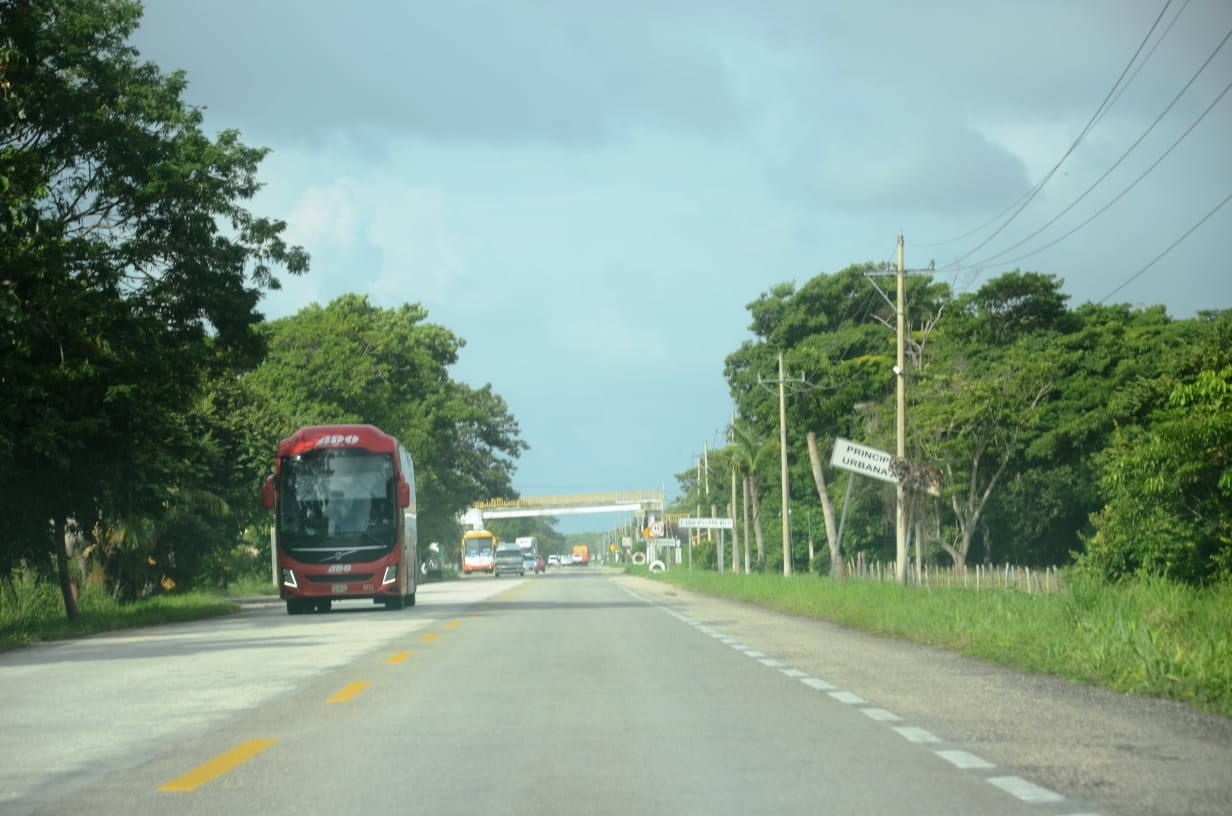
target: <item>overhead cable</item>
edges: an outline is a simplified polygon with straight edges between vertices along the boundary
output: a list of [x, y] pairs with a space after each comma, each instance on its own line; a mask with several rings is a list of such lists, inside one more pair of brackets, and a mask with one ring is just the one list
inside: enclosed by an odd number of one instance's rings
[[1113, 296], [1138, 278], [1185, 240], [1215, 214], [1232, 200], [1232, 192], [1201, 219], [1162, 252], [1100, 300], [1098, 304], [1103, 304]]
[[1030, 191], [1004, 222], [985, 239], [953, 262], [957, 266], [988, 244], [1008, 226], [1033, 200], [1075, 150], [1099, 120], [1110, 105], [1111, 101], [1162, 20], [1173, 0], [1166, 0], [1163, 8], [1115, 82], [1088, 122], [1068, 149], [1058, 161]]
[[1085, 227], [1105, 212], [1130, 192], [1133, 188], [1156, 168], [1193, 130], [1228, 93], [1232, 88], [1232, 81], [1223, 90], [1184, 132], [1150, 165], [1119, 193], [1093, 214], [1073, 228], [1051, 241], [1031, 251], [1000, 263], [1007, 266], [1029, 258], [1060, 243]]
[[[1231, 29], [1205, 61], [1156, 118], [1104, 173], [1089, 186], [1072, 202], [1046, 223], [1016, 243], [993, 255], [971, 264], [973, 266], [982, 266], [992, 262], [1029, 242], [1068, 213], [1111, 174], [1146, 138], [1172, 109], [1209, 65], [1232, 36]], [[1197, 122], [1184, 132], [1182, 139], [1189, 133]], [[1216, 103], [1227, 91], [1227, 87], [1217, 99]], [[1206, 115], [1205, 111], [1196, 121], [1200, 121]], [[1151, 167], [1151, 170], [1160, 162], [1156, 161]], [[1169, 150], [1179, 144], [1179, 139]], [[1103, 213], [1104, 207], [1098, 212]], [[1070, 232], [1066, 236], [1074, 234]]]

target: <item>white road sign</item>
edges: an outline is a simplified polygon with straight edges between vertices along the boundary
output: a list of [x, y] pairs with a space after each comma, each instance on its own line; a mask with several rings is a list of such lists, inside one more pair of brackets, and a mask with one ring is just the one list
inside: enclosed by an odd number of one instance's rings
[[730, 518], [708, 518], [704, 517], [690, 518], [680, 518], [677, 525], [682, 528], [708, 528], [733, 529], [733, 520]]
[[896, 484], [898, 480], [891, 468], [892, 457], [890, 453], [866, 446], [841, 438], [836, 438], [831, 459], [832, 466]]

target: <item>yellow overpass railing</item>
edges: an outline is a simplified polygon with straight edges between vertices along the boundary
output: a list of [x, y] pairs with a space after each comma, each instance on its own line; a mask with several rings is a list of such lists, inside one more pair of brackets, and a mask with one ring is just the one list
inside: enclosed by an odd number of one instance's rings
[[647, 509], [663, 510], [664, 490], [651, 490], [649, 491], [615, 491], [609, 492], [526, 497], [514, 499], [495, 499], [474, 503], [472, 507], [478, 510], [529, 509], [583, 507], [597, 507], [605, 505], [621, 505], [638, 504]]

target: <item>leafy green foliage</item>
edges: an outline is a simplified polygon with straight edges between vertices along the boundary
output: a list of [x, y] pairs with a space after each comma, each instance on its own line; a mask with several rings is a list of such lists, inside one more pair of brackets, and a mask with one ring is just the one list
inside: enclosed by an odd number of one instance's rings
[[182, 412], [198, 398], [207, 372], [253, 364], [261, 355], [255, 308], [262, 289], [277, 287], [276, 266], [296, 275], [307, 269], [307, 255], [282, 241], [283, 224], [250, 214], [244, 205], [259, 189], [255, 172], [266, 151], [245, 147], [233, 131], [211, 139], [202, 132], [202, 114], [182, 101], [186, 78], [141, 61], [128, 42], [140, 18], [139, 4], [117, 0], [14, 0], [5, 4], [0, 56], [0, 82], [6, 116], [0, 119], [0, 176], [4, 179], [0, 257], [0, 360], [5, 396], [0, 405], [0, 480], [14, 487], [0, 497], [0, 568], [24, 562], [43, 569], [55, 568], [70, 618], [75, 614], [61, 531], [77, 525], [85, 531], [126, 518], [157, 522], [172, 511], [177, 489], [199, 487], [189, 466], [201, 451]]
[[[1229, 517], [1227, 456], [1221, 392], [1229, 342], [1217, 311], [1179, 322], [1162, 309], [1085, 304], [1069, 311], [1059, 278], [1016, 270], [988, 281], [974, 292], [953, 297], [946, 286], [919, 275], [906, 278], [907, 460], [913, 474], [939, 478], [940, 497], [908, 489], [909, 514], [927, 560], [965, 560], [969, 557], [1038, 565], [1062, 564], [1085, 545], [1091, 552], [1088, 563], [1113, 576], [1149, 569], [1187, 580], [1209, 580], [1226, 574]], [[826, 453], [831, 440], [841, 435], [885, 451], [894, 451], [894, 310], [864, 278], [866, 267], [851, 267], [833, 275], [818, 275], [799, 287], [780, 283], [749, 304], [754, 337], [728, 356], [724, 370], [741, 420], [764, 439], [778, 436], [776, 364], [781, 350], [790, 376], [804, 374], [808, 383], [787, 394], [788, 457], [793, 506], [815, 507], [804, 439], [813, 430]], [[894, 492], [858, 479], [845, 523], [843, 550], [882, 559], [894, 551]], [[808, 535], [807, 511], [792, 514], [793, 561], [800, 565]], [[777, 507], [779, 487], [768, 466], [760, 481], [762, 502]]]
[[304, 425], [351, 422], [371, 423], [398, 437], [413, 455], [421, 510], [419, 535], [423, 542], [437, 541], [446, 547], [461, 536], [456, 517], [476, 500], [513, 496], [512, 477], [515, 459], [526, 446], [505, 402], [487, 385], [476, 389], [450, 379], [448, 368], [455, 363], [463, 341], [441, 326], [427, 322], [427, 311], [417, 304], [389, 310], [372, 306], [364, 295], [347, 294], [322, 307], [315, 304], [266, 326], [269, 354], [248, 381], [276, 409], [278, 436], [286, 436]]
[[0, 578], [0, 652], [34, 643], [79, 637], [89, 634], [164, 624], [199, 620], [233, 614], [240, 609], [238, 604], [218, 596], [204, 593], [181, 593], [174, 596], [163, 595], [147, 598], [138, 603], [122, 603], [101, 588], [84, 588], [80, 596], [81, 620], [65, 620], [62, 601], [54, 587], [18, 573]]
[[302, 425], [320, 422], [371, 421], [402, 437], [417, 459], [423, 539], [447, 542], [457, 537], [456, 513], [476, 499], [512, 495], [512, 463], [525, 446], [504, 402], [490, 387], [469, 388], [446, 375], [463, 341], [432, 323], [418, 304], [382, 311], [353, 295], [264, 327], [256, 309], [262, 290], [278, 288], [277, 268], [296, 275], [307, 270], [307, 254], [283, 241], [284, 224], [254, 215], [245, 206], [259, 188], [256, 171], [266, 151], [245, 146], [233, 130], [209, 137], [202, 130], [202, 113], [181, 100], [188, 79], [143, 62], [128, 42], [140, 19], [140, 5], [122, 0], [14, 0], [5, 4], [0, 40], [0, 322], [0, 479], [8, 486], [0, 499], [0, 570], [23, 566], [57, 579], [70, 617], [75, 615], [72, 587], [82, 576], [69, 570], [63, 537], [72, 538], [92, 582], [121, 601], [170, 587], [223, 586], [269, 553], [257, 491], [278, 439]]
[[1189, 583], [1232, 579], [1232, 425], [1232, 327], [1226, 321], [1212, 328], [1207, 348], [1197, 356], [1202, 369], [1174, 386], [1166, 402], [1152, 412], [1143, 425], [1120, 428], [1101, 458], [1104, 468], [1100, 485], [1107, 502], [1093, 519], [1095, 531], [1088, 539], [1083, 564], [1115, 579], [1133, 573], [1159, 574]]
[[1041, 402], [1055, 384], [1055, 371], [1050, 361], [1028, 340], [1007, 348], [985, 349], [969, 358], [946, 342], [948, 356], [934, 359], [912, 383], [910, 436], [918, 458], [939, 472], [941, 498], [952, 512], [954, 535], [936, 541], [960, 569], [964, 565], [990, 499], [1020, 450], [1021, 436], [1038, 422]]
[[969, 297], [962, 299], [959, 309], [968, 322], [966, 328], [970, 339], [994, 346], [1006, 344], [1018, 338], [1044, 331], [1063, 331], [1075, 323], [1066, 308], [1068, 297], [1061, 292], [1062, 281], [1052, 276], [1014, 270], [991, 280]]

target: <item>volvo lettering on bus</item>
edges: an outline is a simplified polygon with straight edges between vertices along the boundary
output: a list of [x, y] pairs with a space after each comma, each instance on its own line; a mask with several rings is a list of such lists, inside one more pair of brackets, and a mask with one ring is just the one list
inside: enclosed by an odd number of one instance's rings
[[414, 469], [411, 454], [393, 437], [371, 425], [307, 426], [279, 443], [274, 472], [266, 481], [262, 491], [263, 505], [274, 512], [273, 542], [280, 595], [289, 614], [329, 611], [334, 600], [369, 599], [394, 610], [414, 605], [419, 571], [417, 549], [417, 512]]

